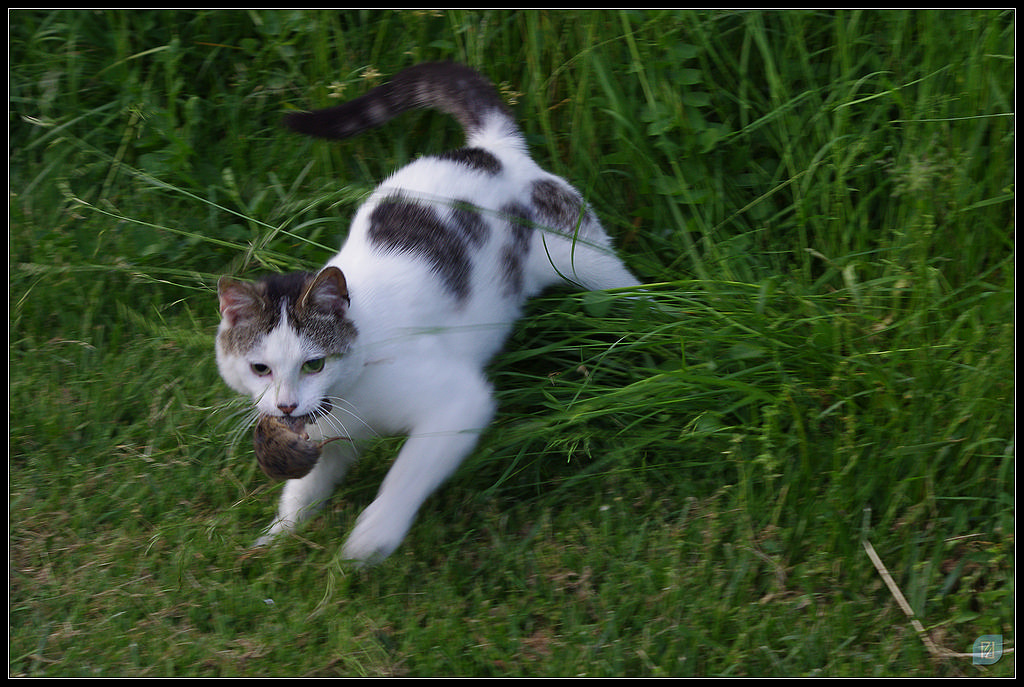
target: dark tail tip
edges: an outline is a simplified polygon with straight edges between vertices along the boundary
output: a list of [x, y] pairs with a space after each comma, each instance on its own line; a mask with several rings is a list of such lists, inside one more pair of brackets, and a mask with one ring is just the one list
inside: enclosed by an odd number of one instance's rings
[[344, 139], [358, 134], [367, 129], [372, 128], [372, 124], [363, 120], [353, 109], [346, 104], [333, 108], [304, 112], [293, 112], [286, 115], [283, 121], [283, 125], [294, 132], [318, 138], [335, 139]]
[[464, 65], [448, 62], [444, 63], [423, 63], [404, 70], [382, 85], [349, 102], [329, 108], [307, 112], [293, 112], [284, 117], [284, 126], [293, 131], [315, 137], [331, 139], [345, 139], [380, 126], [399, 114], [410, 109], [431, 108], [450, 114], [470, 133], [483, 124], [488, 113], [497, 110], [509, 117], [507, 108], [492, 84], [478, 72]]
[[286, 128], [296, 132], [311, 135], [309, 131], [309, 118], [310, 112], [292, 112], [285, 115], [282, 121], [282, 125]]

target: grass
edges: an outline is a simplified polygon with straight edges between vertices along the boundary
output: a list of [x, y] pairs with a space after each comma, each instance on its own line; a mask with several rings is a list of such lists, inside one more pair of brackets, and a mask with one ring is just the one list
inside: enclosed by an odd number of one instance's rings
[[[1012, 651], [990, 667], [928, 649], [864, 549], [869, 541], [933, 645], [962, 655], [984, 633], [1014, 638], [1014, 13], [993, 11], [587, 12], [541, 11], [15, 11], [10, 18], [9, 456], [9, 673], [14, 676], [870, 676], [1014, 675]], [[351, 97], [417, 60], [463, 60], [487, 73], [515, 105], [538, 161], [581, 187], [660, 307], [630, 307], [607, 295], [554, 291], [536, 300], [492, 370], [502, 410], [477, 451], [448, 486], [429, 501], [405, 545], [378, 569], [356, 573], [337, 561], [345, 530], [374, 494], [396, 444], [385, 439], [357, 469], [324, 515], [275, 549], [256, 555], [247, 547], [273, 512], [277, 489], [260, 475], [212, 357], [217, 276], [318, 266], [335, 250], [361, 194], [409, 157], [460, 143], [457, 128], [440, 116], [416, 115], [341, 146], [295, 139], [277, 127], [282, 111]]]

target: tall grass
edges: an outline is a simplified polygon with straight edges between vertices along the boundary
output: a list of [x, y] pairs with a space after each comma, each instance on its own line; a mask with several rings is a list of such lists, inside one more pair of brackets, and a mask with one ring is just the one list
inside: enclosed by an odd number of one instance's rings
[[[1013, 675], [1013, 653], [987, 668], [929, 650], [862, 548], [870, 540], [933, 644], [963, 654], [980, 634], [1001, 634], [1012, 647], [1014, 612], [1014, 13], [995, 11], [69, 11], [10, 12], [9, 470], [10, 674], [35, 676], [396, 675]], [[212, 358], [217, 276], [316, 267], [335, 251], [362, 196], [387, 173], [414, 156], [460, 144], [460, 133], [445, 118], [421, 113], [340, 146], [296, 139], [278, 128], [282, 112], [354, 97], [408, 64], [454, 58], [482, 69], [514, 105], [537, 160], [582, 188], [636, 273], [649, 284], [653, 305], [560, 290], [536, 299], [491, 371], [501, 405], [500, 416], [454, 481], [430, 501], [400, 552], [371, 572], [356, 574], [336, 561], [346, 528], [373, 496], [397, 444], [385, 439], [357, 469], [326, 513], [281, 546], [255, 556], [248, 546], [272, 514], [277, 487], [262, 479]]]

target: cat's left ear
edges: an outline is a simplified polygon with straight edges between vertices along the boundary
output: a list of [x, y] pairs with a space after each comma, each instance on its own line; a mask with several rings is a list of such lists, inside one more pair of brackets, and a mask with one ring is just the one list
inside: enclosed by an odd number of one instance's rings
[[299, 300], [299, 308], [312, 307], [342, 315], [347, 311], [350, 301], [347, 289], [347, 283], [341, 270], [333, 266], [328, 266], [321, 271], [308, 283]]

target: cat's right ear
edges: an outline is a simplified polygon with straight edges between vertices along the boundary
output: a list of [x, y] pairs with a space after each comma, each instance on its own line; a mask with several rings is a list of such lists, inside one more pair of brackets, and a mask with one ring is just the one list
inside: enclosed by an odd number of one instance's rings
[[262, 306], [262, 299], [253, 284], [228, 277], [221, 277], [218, 284], [219, 307], [222, 318], [231, 326], [236, 326], [239, 322], [250, 318], [257, 313]]
[[346, 281], [341, 270], [333, 266], [328, 266], [323, 269], [308, 283], [299, 299], [299, 308], [305, 308], [311, 306], [340, 315], [344, 315], [350, 303]]

